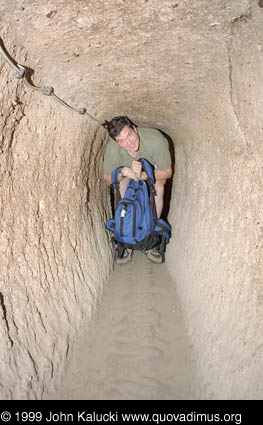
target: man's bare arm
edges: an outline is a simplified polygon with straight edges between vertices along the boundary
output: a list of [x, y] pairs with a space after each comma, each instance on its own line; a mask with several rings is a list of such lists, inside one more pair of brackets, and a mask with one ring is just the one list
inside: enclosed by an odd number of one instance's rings
[[[141, 179], [145, 180], [147, 179], [147, 175], [146, 172], [142, 171], [142, 165], [140, 161], [133, 161], [132, 164], [132, 169], [134, 172], [137, 178], [137, 179]], [[170, 166], [168, 169], [164, 170], [159, 170], [161, 169], [154, 170], [155, 178], [157, 180], [165, 180], [169, 179], [172, 175], [172, 169]]]
[[[166, 170], [161, 170], [159, 169], [154, 171], [154, 173], [156, 181], [161, 180], [165, 180], [169, 179], [172, 175], [172, 169], [171, 167]], [[141, 174], [140, 179], [146, 180], [147, 179], [147, 175], [146, 172], [142, 171]]]
[[[126, 177], [128, 177], [132, 179], [136, 179], [135, 173], [134, 172], [131, 168], [127, 167], [123, 167], [121, 170], [123, 177], [120, 176], [120, 172], [118, 175], [118, 181], [120, 182]], [[108, 174], [104, 174], [104, 179], [107, 185], [113, 184], [112, 183], [112, 174], [106, 175]]]
[[165, 180], [169, 179], [172, 175], [172, 169], [170, 166], [168, 169], [164, 170], [158, 169], [154, 171], [155, 176], [156, 180], [160, 180], [165, 179]]
[[112, 182], [112, 178], [111, 174], [107, 175], [108, 174], [104, 174], [104, 179], [107, 185], [110, 185]]

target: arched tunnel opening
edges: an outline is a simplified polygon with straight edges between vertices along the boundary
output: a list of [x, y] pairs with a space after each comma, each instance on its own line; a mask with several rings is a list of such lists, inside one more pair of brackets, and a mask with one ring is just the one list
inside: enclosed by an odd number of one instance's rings
[[[7, 62], [0, 60], [1, 155], [1, 287], [0, 291], [1, 331], [1, 399], [43, 399], [59, 388], [84, 328], [93, 329], [92, 318], [105, 297], [118, 304], [109, 291], [112, 286], [124, 298], [131, 293], [133, 306], [137, 307], [149, 288], [159, 288], [159, 303], [168, 302], [170, 314], [160, 326], [173, 334], [173, 296], [167, 301], [168, 285], [158, 287], [165, 273], [169, 274], [180, 312], [183, 339], [177, 344], [184, 346], [189, 360], [185, 372], [196, 384], [196, 393], [149, 390], [148, 397], [155, 399], [164, 395], [175, 398], [190, 397], [202, 399], [262, 399], [262, 211], [261, 204], [262, 182], [262, 81], [263, 73], [262, 50], [262, 5], [258, 0], [226, 1], [198, 0], [194, 2], [164, 0], [160, 5], [157, 0], [141, 1], [50, 1], [45, 4], [26, 0], [0, 4], [2, 18], [2, 39], [10, 56], [34, 71], [32, 80], [36, 86], [54, 86], [57, 95], [76, 108], [85, 107], [98, 121], [122, 114], [128, 116], [140, 126], [158, 128], [174, 141], [175, 164], [168, 218], [174, 231], [166, 253], [166, 264], [155, 270], [138, 254], [138, 274], [144, 272], [153, 279], [148, 284], [132, 274], [127, 286], [119, 286], [113, 270], [113, 252], [110, 238], [105, 229], [105, 222], [110, 212], [110, 195], [103, 180], [102, 161], [107, 139], [105, 130], [87, 115], [81, 115], [26, 87], [22, 80], [15, 80]], [[153, 359], [153, 368], [160, 367], [164, 376], [176, 381], [178, 361], [171, 350], [167, 369], [163, 360]], [[152, 304], [142, 304], [148, 314], [145, 320], [158, 327]], [[138, 313], [136, 326], [128, 330], [143, 329], [143, 318]], [[107, 392], [106, 396], [119, 398], [120, 394]], [[132, 394], [135, 388], [128, 386], [126, 394]]]

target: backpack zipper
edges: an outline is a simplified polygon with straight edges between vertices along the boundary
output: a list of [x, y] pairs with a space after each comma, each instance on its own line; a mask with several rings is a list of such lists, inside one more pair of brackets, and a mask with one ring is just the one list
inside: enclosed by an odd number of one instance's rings
[[[126, 209], [127, 207], [128, 206], [126, 205], [131, 204], [133, 208], [133, 219], [132, 232], [132, 236], [135, 237], [136, 229], [136, 214], [135, 212], [136, 208], [133, 202], [128, 202], [124, 204]], [[124, 236], [123, 232], [124, 224], [124, 218], [126, 215], [127, 214], [122, 216], [121, 214], [120, 221], [120, 236], [122, 237]]]

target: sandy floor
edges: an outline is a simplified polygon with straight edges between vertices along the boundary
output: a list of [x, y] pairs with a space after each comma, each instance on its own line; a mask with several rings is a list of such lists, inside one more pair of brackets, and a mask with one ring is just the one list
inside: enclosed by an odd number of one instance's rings
[[174, 285], [170, 278], [165, 264], [155, 265], [149, 262], [143, 253], [136, 252], [133, 259], [133, 263], [125, 266], [116, 266], [109, 284], [106, 288], [99, 307], [90, 328], [81, 338], [75, 349], [59, 393], [50, 395], [49, 399], [115, 400], [126, 399], [136, 400], [185, 399], [193, 398], [193, 379], [187, 358], [188, 348], [185, 336], [184, 325], [180, 311]]

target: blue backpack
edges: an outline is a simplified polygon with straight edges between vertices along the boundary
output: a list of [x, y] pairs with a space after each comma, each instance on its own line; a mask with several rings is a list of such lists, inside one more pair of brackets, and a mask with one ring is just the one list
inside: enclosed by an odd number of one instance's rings
[[162, 257], [162, 262], [165, 262], [165, 248], [171, 236], [171, 226], [162, 219], [157, 219], [154, 195], [155, 197], [155, 179], [153, 166], [146, 160], [141, 157], [142, 169], [147, 173], [147, 180], [137, 180], [130, 179], [123, 199], [121, 199], [118, 178], [118, 173], [122, 167], [115, 168], [112, 173], [112, 183], [115, 190], [116, 198], [116, 205], [114, 217], [106, 222], [106, 228], [113, 233], [113, 240], [115, 243], [117, 254], [121, 258], [126, 247], [135, 250], [148, 250], [154, 247], [157, 247]]

